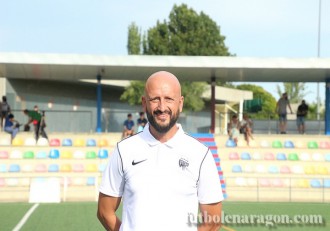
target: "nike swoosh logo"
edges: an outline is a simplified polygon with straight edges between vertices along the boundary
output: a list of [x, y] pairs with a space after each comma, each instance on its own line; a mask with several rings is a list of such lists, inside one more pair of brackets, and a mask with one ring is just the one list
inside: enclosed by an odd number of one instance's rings
[[133, 165], [135, 165], [143, 162], [147, 160], [148, 159], [146, 159], [139, 161], [135, 162], [133, 159], [132, 164]]

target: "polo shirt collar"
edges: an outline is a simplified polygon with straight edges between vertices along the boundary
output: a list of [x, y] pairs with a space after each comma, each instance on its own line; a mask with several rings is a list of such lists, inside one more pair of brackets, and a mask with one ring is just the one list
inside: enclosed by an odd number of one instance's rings
[[[170, 147], [173, 147], [177, 145], [180, 145], [180, 138], [183, 134], [184, 136], [184, 132], [181, 125], [177, 123], [175, 126], [177, 126], [178, 130], [174, 136], [171, 139], [164, 143], [166, 145]], [[160, 144], [161, 144], [161, 142], [154, 138], [152, 134], [150, 133], [149, 128], [149, 123], [144, 127], [143, 131], [143, 135], [145, 140], [150, 146], [154, 146]]]

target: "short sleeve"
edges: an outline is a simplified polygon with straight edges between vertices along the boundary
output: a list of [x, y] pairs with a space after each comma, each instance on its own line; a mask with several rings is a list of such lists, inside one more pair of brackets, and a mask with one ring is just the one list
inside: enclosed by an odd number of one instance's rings
[[216, 203], [221, 201], [224, 199], [221, 186], [220, 180], [214, 159], [209, 149], [201, 165], [200, 171], [200, 175], [198, 185], [198, 197], [199, 203], [203, 204], [207, 204]]
[[121, 157], [117, 148], [113, 151], [113, 152], [105, 169], [102, 176], [102, 180], [100, 185], [99, 190], [103, 194], [115, 197], [121, 197], [123, 193], [124, 185], [125, 182], [124, 177], [123, 170], [122, 161]]

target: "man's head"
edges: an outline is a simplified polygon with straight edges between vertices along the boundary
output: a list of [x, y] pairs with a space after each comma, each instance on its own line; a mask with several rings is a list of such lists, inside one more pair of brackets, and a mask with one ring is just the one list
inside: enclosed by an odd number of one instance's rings
[[8, 117], [9, 120], [13, 120], [14, 119], [14, 115], [13, 114], [9, 114]]
[[38, 111], [39, 110], [37, 105], [34, 106], [34, 111]]
[[28, 114], [28, 110], [26, 109], [24, 109], [23, 112], [26, 116]]
[[149, 77], [146, 83], [145, 88], [144, 96], [142, 96], [142, 104], [145, 111], [151, 127], [161, 134], [167, 133], [176, 123], [178, 119], [180, 112], [182, 111], [184, 98], [181, 94], [181, 87], [179, 82], [177, 78], [171, 73], [165, 71], [161, 71], [153, 74]]
[[128, 115], [127, 113], [127, 118], [128, 120], [132, 120], [132, 114], [130, 112]]
[[139, 115], [142, 119], [144, 116], [144, 112], [140, 112]]
[[305, 100], [302, 100], [302, 104], [305, 104]]
[[288, 98], [288, 96], [286, 92], [282, 94], [283, 98], [286, 99]]

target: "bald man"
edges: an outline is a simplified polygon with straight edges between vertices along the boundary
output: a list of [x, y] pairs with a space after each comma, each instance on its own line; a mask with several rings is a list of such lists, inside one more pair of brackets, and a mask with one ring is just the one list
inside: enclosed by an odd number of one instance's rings
[[[221, 222], [221, 202], [223, 198], [218, 172], [210, 150], [201, 143], [184, 132], [181, 126], [177, 121], [183, 106], [184, 98], [181, 94], [181, 87], [177, 78], [169, 72], [161, 71], [151, 75], [146, 82], [144, 95], [142, 97], [142, 105], [149, 121], [143, 131], [119, 142], [113, 152], [103, 175], [99, 191], [98, 211], [97, 216], [106, 230], [135, 231], [161, 230], [188, 231], [219, 230]], [[115, 213], [119, 206], [123, 197], [122, 221]], [[201, 213], [197, 214], [199, 208]]]

